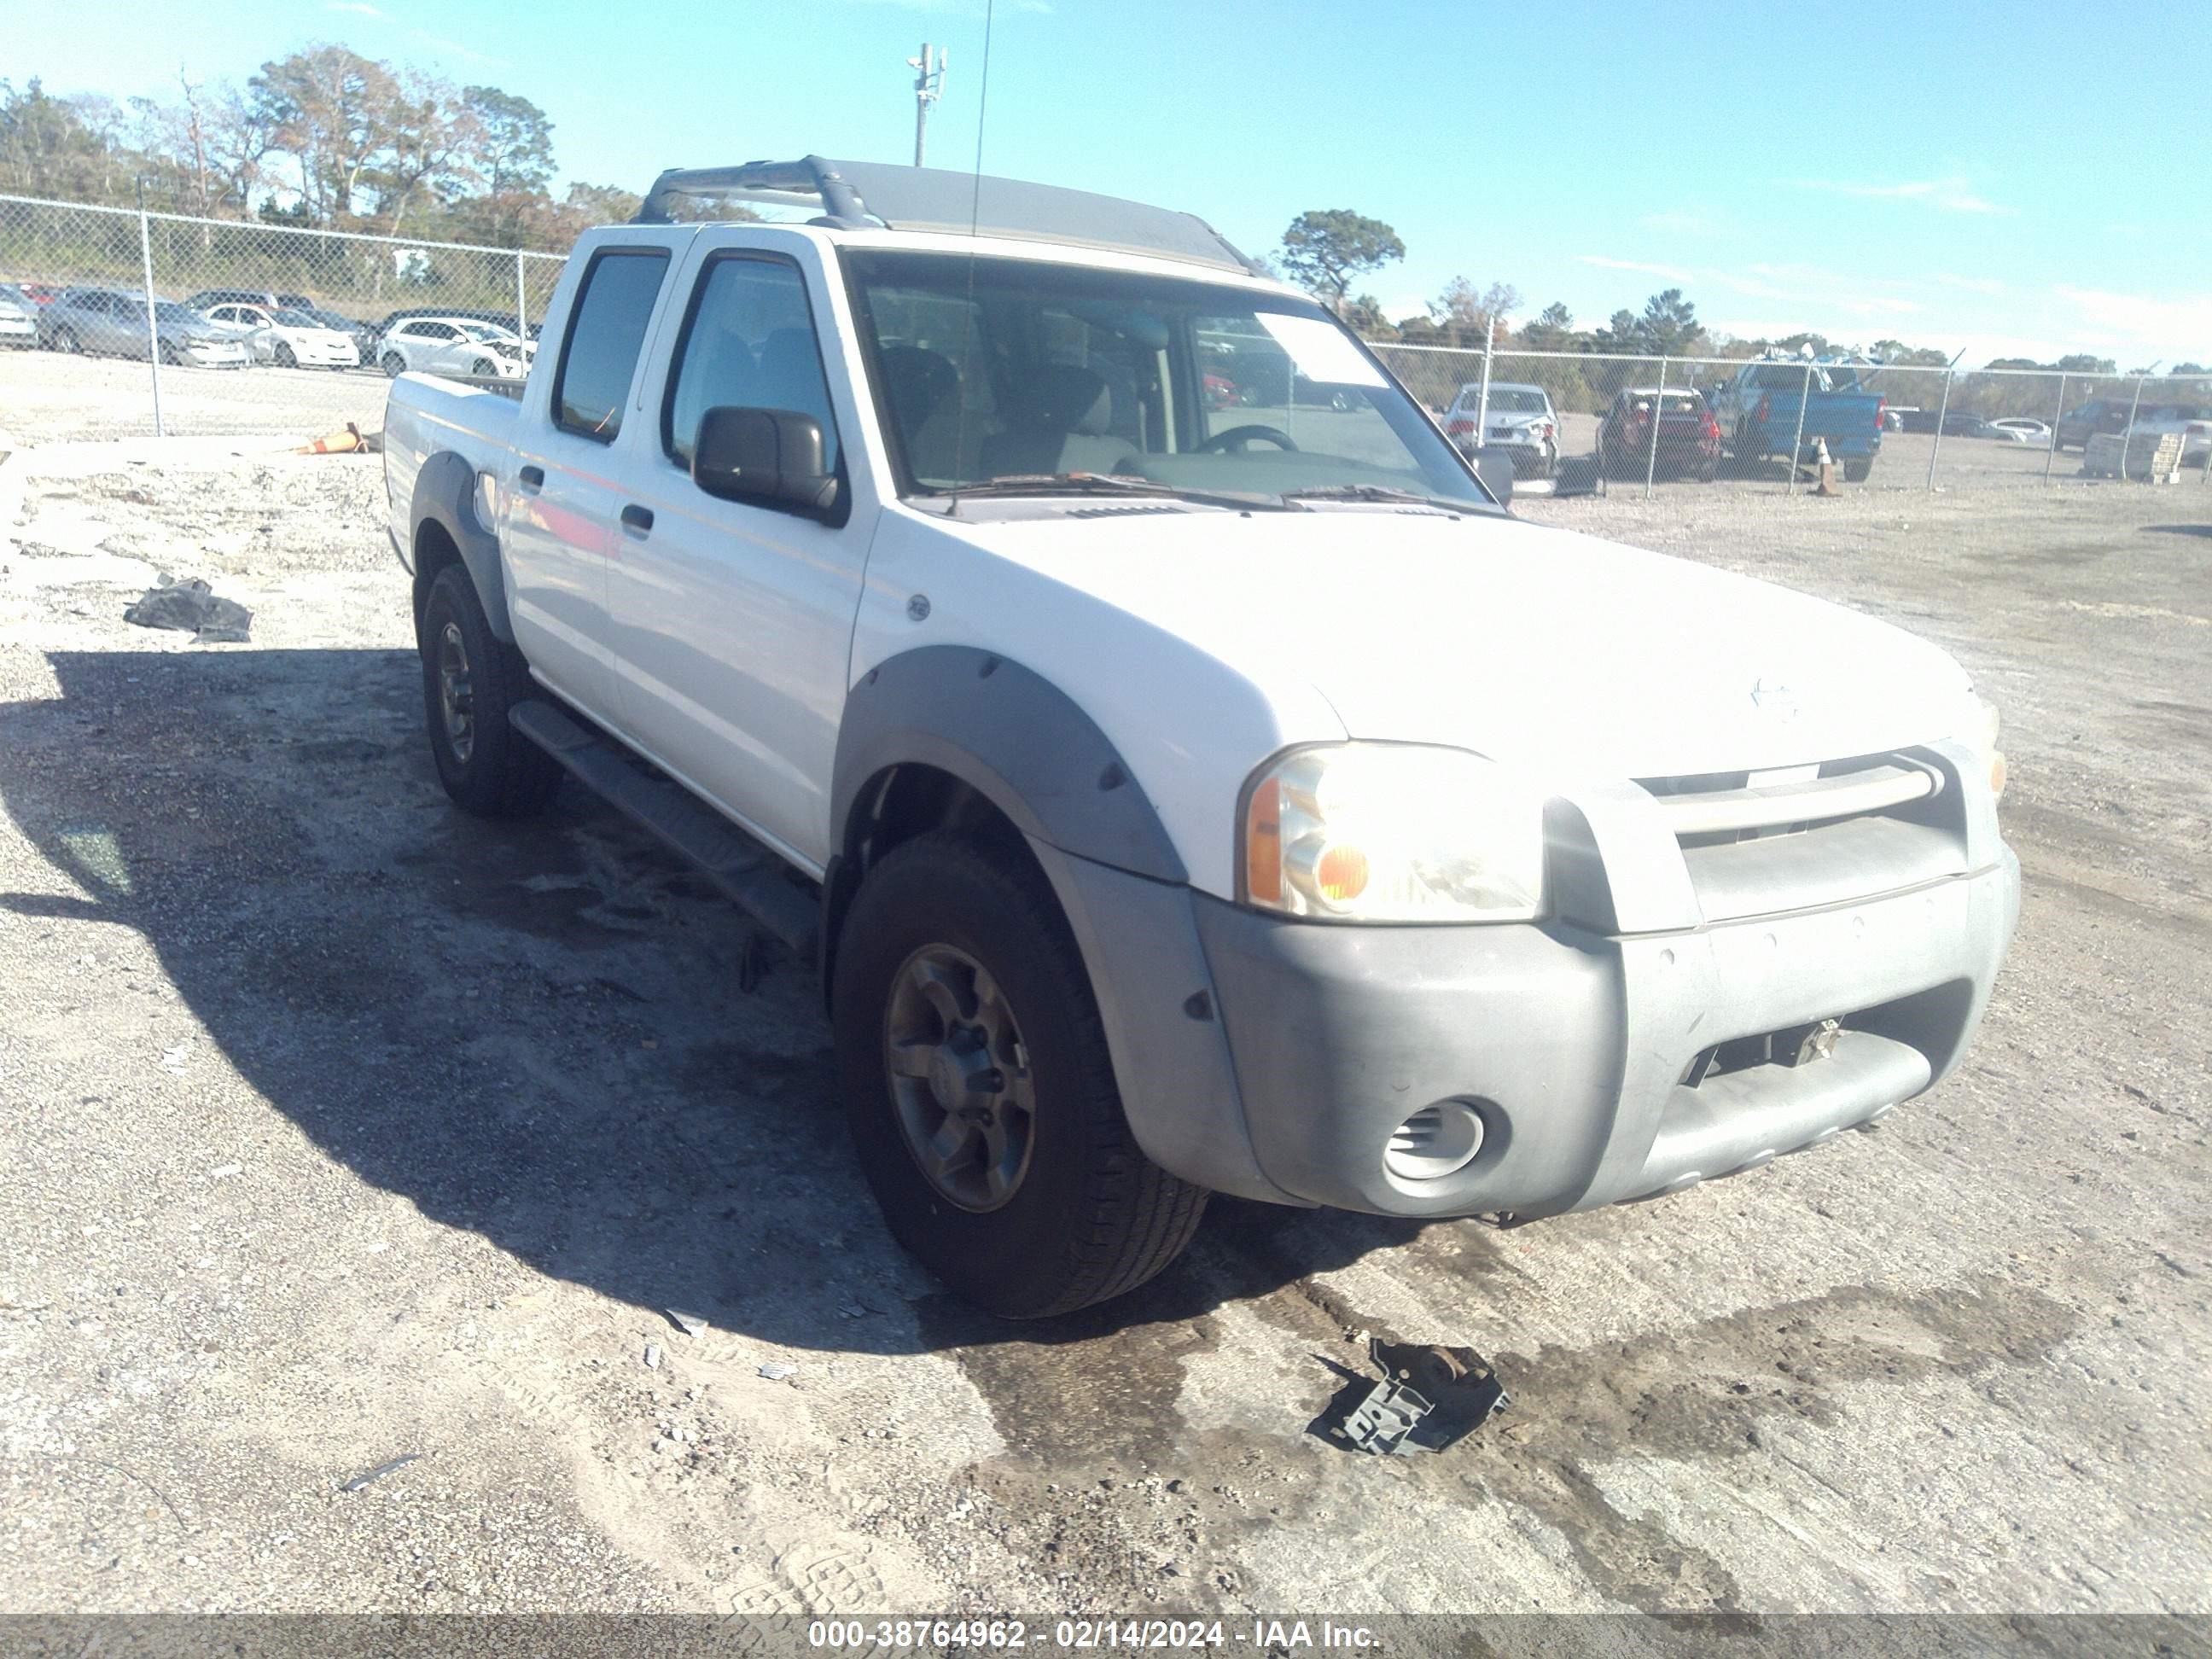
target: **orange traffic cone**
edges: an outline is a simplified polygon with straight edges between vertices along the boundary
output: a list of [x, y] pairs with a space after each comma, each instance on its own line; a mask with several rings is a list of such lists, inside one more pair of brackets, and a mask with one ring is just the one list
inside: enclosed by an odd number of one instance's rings
[[298, 448], [294, 453], [313, 454], [350, 453], [363, 447], [362, 436], [356, 424], [349, 422], [342, 429], [329, 434]]

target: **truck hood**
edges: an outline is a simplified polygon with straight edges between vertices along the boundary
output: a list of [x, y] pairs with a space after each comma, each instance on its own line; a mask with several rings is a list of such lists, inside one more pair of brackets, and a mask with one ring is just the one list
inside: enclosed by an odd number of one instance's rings
[[1309, 514], [1145, 513], [1082, 520], [1055, 516], [946, 527], [1212, 654], [1262, 687], [1303, 680], [1328, 702], [1352, 738], [1458, 745], [1556, 778], [1637, 778], [1788, 766], [1939, 741], [1968, 728], [1968, 678], [1945, 652], [1888, 624], [1825, 601], [1693, 562], [1517, 520], [1331, 507]]

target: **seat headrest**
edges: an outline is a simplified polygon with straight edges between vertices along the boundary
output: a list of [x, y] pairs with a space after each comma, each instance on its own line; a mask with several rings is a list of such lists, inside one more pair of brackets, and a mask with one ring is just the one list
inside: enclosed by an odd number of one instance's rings
[[1040, 374], [1031, 405], [1038, 422], [1048, 430], [1102, 436], [1109, 431], [1113, 403], [1106, 380], [1094, 370], [1078, 365], [1057, 364], [1047, 366]]
[[884, 348], [879, 354], [886, 389], [898, 418], [909, 430], [920, 425], [956, 393], [958, 384], [958, 373], [951, 361], [939, 353], [926, 348], [902, 345]]

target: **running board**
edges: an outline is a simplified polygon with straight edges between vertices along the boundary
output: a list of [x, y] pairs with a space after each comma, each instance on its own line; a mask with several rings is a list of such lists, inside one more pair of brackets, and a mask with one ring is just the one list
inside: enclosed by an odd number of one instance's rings
[[818, 937], [817, 906], [787, 879], [782, 859], [678, 785], [644, 769], [622, 749], [544, 699], [529, 699], [513, 705], [508, 718], [517, 731], [543, 749], [580, 781], [696, 866], [717, 888], [804, 959], [813, 960]]

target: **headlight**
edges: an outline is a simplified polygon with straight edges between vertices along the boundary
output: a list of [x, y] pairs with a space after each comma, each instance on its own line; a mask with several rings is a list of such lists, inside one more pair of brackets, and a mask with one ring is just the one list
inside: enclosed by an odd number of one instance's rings
[[1449, 923], [1528, 921], [1544, 914], [1543, 796], [1504, 767], [1463, 750], [1408, 744], [1353, 743], [1296, 750], [1266, 766], [1247, 786], [1242, 823], [1241, 897], [1255, 907], [1319, 921]]
[[1993, 794], [2002, 796], [2007, 782], [2007, 760], [1998, 745], [2001, 724], [1999, 710], [1987, 700], [1976, 696], [1971, 698], [1971, 716], [1966, 726], [1956, 734], [1956, 740], [1972, 750], [1986, 763], [1988, 780]]

